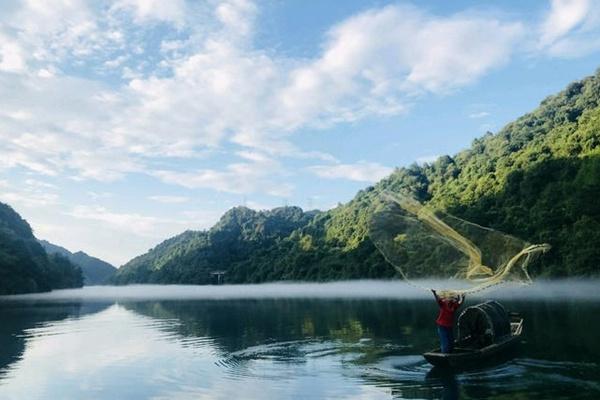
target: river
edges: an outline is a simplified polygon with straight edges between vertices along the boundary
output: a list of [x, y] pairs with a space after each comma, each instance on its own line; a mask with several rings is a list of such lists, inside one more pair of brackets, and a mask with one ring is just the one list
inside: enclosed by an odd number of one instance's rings
[[468, 299], [466, 306], [490, 298], [498, 299], [507, 309], [521, 313], [525, 320], [523, 342], [513, 357], [480, 369], [456, 373], [434, 370], [420, 355], [437, 344], [434, 320], [438, 308], [430, 295], [399, 282], [346, 282], [330, 284], [281, 284], [225, 286], [159, 286], [91, 287], [42, 294], [0, 297], [0, 399], [415, 399], [600, 399], [599, 327], [600, 299], [597, 281], [540, 284], [525, 288], [516, 287], [487, 293]]

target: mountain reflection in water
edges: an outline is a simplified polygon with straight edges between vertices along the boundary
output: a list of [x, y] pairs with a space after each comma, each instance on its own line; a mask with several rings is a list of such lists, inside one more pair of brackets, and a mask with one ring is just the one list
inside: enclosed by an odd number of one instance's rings
[[600, 310], [599, 301], [503, 300], [508, 309], [521, 312], [525, 318], [524, 343], [513, 359], [478, 370], [454, 374], [433, 369], [419, 355], [437, 344], [433, 322], [438, 306], [430, 299], [357, 299], [259, 298], [210, 300], [194, 299], [83, 300], [79, 300], [27, 298], [0, 302], [0, 398], [19, 399], [209, 398], [214, 399], [244, 398], [255, 399], [314, 398], [493, 399], [600, 398], [600, 368], [596, 359], [600, 351], [597, 335], [599, 323], [593, 318]]

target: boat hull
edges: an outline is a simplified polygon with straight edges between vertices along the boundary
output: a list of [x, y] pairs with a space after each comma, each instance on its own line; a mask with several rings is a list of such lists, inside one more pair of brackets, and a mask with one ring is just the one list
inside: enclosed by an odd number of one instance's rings
[[478, 349], [461, 348], [459, 344], [452, 353], [442, 353], [439, 348], [423, 354], [424, 358], [431, 364], [437, 367], [445, 368], [462, 369], [476, 367], [505, 357], [513, 351], [520, 341], [520, 334], [518, 335], [512, 335], [488, 346]]

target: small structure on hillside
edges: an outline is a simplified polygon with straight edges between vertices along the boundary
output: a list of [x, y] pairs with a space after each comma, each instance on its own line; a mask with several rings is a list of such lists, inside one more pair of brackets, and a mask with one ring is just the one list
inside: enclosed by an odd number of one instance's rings
[[217, 271], [212, 271], [210, 274], [212, 278], [213, 284], [214, 284], [218, 285], [223, 284], [224, 276], [227, 272], [228, 271], [219, 270]]

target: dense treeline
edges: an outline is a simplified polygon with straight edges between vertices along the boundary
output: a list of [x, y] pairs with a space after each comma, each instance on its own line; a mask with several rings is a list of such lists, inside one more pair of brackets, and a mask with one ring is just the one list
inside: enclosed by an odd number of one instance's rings
[[73, 264], [81, 268], [84, 285], [100, 285], [108, 283], [111, 277], [115, 274], [117, 269], [112, 265], [104, 261], [80, 251], [73, 253], [63, 247], [56, 245], [44, 240], [39, 240], [40, 243], [46, 252], [50, 255], [58, 254], [64, 256]]
[[81, 269], [73, 264], [65, 257], [58, 255], [48, 256], [34, 236], [28, 223], [24, 220], [8, 205], [0, 203], [0, 294], [11, 294], [46, 291], [53, 289], [76, 287], [81, 287], [83, 281]]
[[[376, 250], [368, 235], [368, 222], [382, 191], [408, 192], [419, 199], [467, 220], [512, 234], [530, 242], [549, 242], [554, 248], [539, 264], [540, 272], [547, 276], [576, 276], [598, 274], [597, 261], [600, 256], [600, 153], [600, 73], [571, 84], [563, 91], [544, 100], [536, 110], [507, 125], [499, 132], [475, 140], [470, 148], [454, 156], [444, 156], [430, 164], [400, 168], [377, 184], [359, 192], [353, 200], [327, 212], [304, 213], [294, 208], [295, 214], [304, 216], [286, 225], [289, 229], [276, 230], [270, 235], [248, 235], [247, 226], [251, 231], [271, 220], [269, 212], [258, 213], [242, 208], [232, 210], [208, 232], [188, 232], [167, 241], [125, 265], [117, 276], [117, 282], [177, 282], [204, 283], [210, 281], [209, 271], [227, 269], [226, 280], [230, 282], [257, 282], [277, 280], [320, 280], [391, 277], [395, 273]], [[237, 220], [231, 217], [239, 214], [245, 217]], [[282, 213], [287, 216], [287, 209], [277, 209]]]
[[211, 283], [213, 278], [210, 273], [219, 270], [229, 270], [231, 266], [243, 260], [251, 259], [264, 250], [274, 246], [297, 229], [307, 224], [317, 212], [303, 212], [299, 207], [287, 207], [277, 208], [270, 211], [256, 211], [243, 207], [237, 207], [228, 211], [213, 228], [207, 231], [188, 231], [162, 243], [147, 253], [132, 260], [120, 269], [113, 279], [114, 283], [141, 283], [145, 282], [166, 283]]

